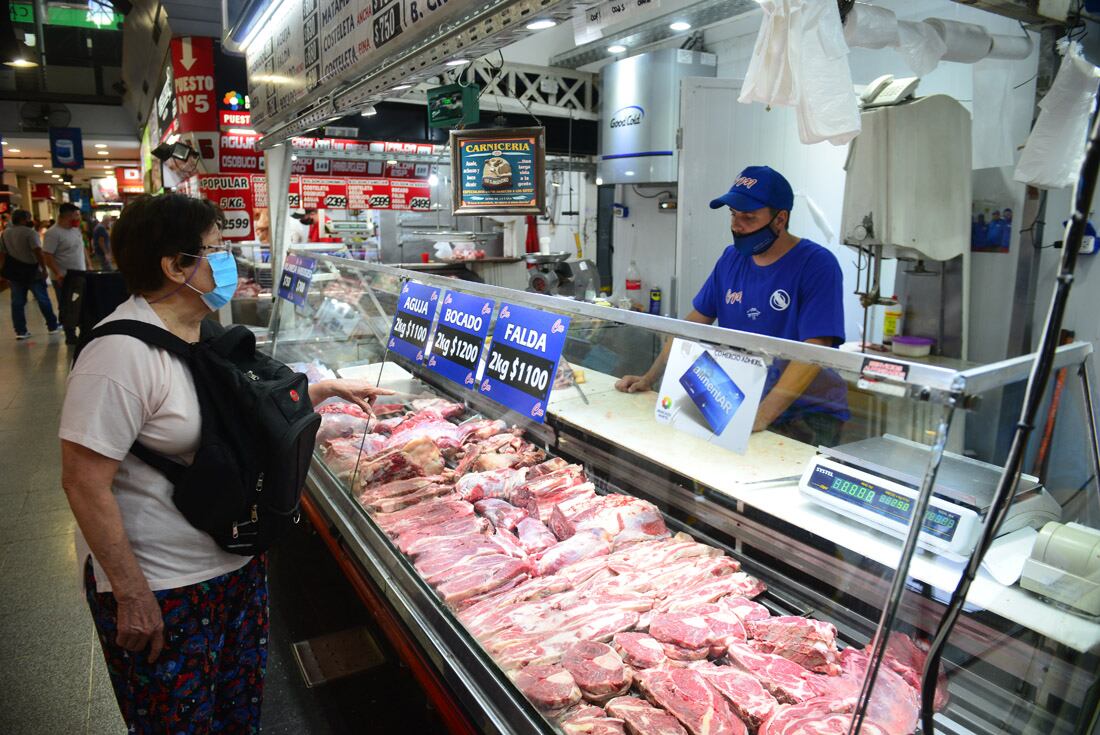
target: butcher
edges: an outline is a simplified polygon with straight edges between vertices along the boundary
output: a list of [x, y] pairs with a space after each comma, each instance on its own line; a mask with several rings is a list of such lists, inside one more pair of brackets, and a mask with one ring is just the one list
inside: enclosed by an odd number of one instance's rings
[[[795, 194], [786, 178], [768, 166], [751, 166], [743, 170], [728, 191], [710, 202], [710, 208], [729, 207], [733, 244], [727, 247], [693, 300], [693, 308], [686, 317], [688, 321], [737, 330], [832, 347], [838, 346], [844, 339], [842, 274], [836, 257], [824, 246], [794, 235], [788, 229]], [[765, 389], [753, 425], [754, 433], [766, 429], [814, 445], [836, 445], [842, 425], [849, 417], [846, 383], [833, 371], [803, 363], [775, 359], [769, 369]], [[655, 362], [644, 375], [625, 375], [614, 387], [623, 392], [647, 392], [659, 384], [672, 346], [669, 339]]]

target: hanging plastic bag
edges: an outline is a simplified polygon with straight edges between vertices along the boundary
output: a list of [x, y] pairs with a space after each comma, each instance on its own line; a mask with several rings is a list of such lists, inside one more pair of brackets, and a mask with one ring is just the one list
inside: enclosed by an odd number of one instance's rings
[[798, 18], [801, 33], [799, 41], [789, 40], [792, 52], [797, 44], [797, 64], [792, 60], [798, 92], [798, 119], [800, 140], [807, 144], [828, 141], [834, 145], [843, 145], [852, 140], [861, 130], [858, 99], [855, 93], [848, 61], [849, 50], [843, 34], [843, 28], [836, 3], [825, 0], [812, 0], [803, 3]]
[[1079, 43], [1068, 44], [1060, 42], [1065, 55], [1051, 89], [1039, 104], [1041, 111], [1024, 148], [1014, 174], [1015, 180], [1041, 188], [1058, 189], [1071, 186], [1076, 182], [1083, 157], [1090, 113], [1096, 96], [1100, 70], [1082, 57]]
[[759, 3], [763, 16], [744, 84], [738, 101], [745, 104], [759, 102], [766, 105], [793, 106], [797, 101], [791, 67], [788, 58], [787, 38], [790, 21], [789, 6], [791, 0], [761, 0]]
[[935, 69], [944, 55], [948, 51], [946, 43], [933, 27], [923, 22], [898, 21], [898, 31], [900, 44], [898, 50], [915, 75], [923, 77]]

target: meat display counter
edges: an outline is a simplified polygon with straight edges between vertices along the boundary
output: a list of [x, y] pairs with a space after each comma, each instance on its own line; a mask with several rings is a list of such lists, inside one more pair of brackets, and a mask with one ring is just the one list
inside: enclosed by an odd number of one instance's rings
[[[319, 406], [323, 421], [307, 485], [306, 510], [353, 582], [457, 732], [516, 733], [906, 733], [918, 731], [922, 676], [934, 683], [924, 704], [944, 733], [1092, 733], [1098, 714], [1100, 512], [1090, 344], [1061, 347], [1056, 367], [1068, 377], [1051, 388], [1055, 410], [1028, 457], [1040, 476], [1022, 475], [1013, 509], [971, 588], [938, 670], [923, 672], [927, 650], [985, 517], [999, 459], [972, 451], [966, 437], [997, 428], [976, 426], [975, 408], [1016, 392], [1028, 375], [1030, 357], [959, 371], [772, 338], [327, 256], [317, 256], [313, 277], [296, 303], [280, 298], [272, 315], [270, 351], [314, 380], [335, 376], [363, 379], [395, 392], [378, 400], [373, 416], [346, 402]], [[790, 363], [815, 368], [806, 391], [769, 426], [754, 425], [758, 406]], [[614, 385], [624, 374], [645, 372], [668, 339], [673, 340], [663, 381], [651, 391], [622, 393]]]

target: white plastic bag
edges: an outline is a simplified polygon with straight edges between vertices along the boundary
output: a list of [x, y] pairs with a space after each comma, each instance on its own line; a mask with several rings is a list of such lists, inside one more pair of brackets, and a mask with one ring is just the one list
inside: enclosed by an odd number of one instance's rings
[[1089, 117], [1096, 96], [1100, 70], [1082, 57], [1079, 44], [1075, 43], [1069, 45], [1051, 89], [1039, 104], [1041, 111], [1024, 148], [1014, 174], [1015, 180], [1041, 188], [1058, 189], [1074, 185], [1084, 156]]
[[746, 104], [758, 102], [768, 105], [794, 106], [797, 102], [792, 71], [788, 56], [788, 42], [791, 0], [759, 0], [763, 16], [744, 84], [738, 102]]
[[923, 22], [899, 21], [898, 26], [899, 39], [900, 43], [898, 50], [912, 71], [917, 76], [923, 77], [935, 69], [947, 50], [946, 43], [933, 27]]

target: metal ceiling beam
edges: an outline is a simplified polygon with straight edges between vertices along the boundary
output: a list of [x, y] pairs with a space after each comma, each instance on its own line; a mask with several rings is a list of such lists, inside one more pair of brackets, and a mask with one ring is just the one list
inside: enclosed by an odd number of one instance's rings
[[[582, 66], [615, 56], [607, 51], [609, 45], [620, 44], [631, 50], [679, 37], [686, 39], [692, 32], [759, 10], [759, 4], [753, 0], [703, 0], [685, 8], [662, 15], [618, 32], [606, 35], [597, 40], [569, 50], [550, 58], [551, 66], [575, 69]], [[683, 21], [691, 24], [691, 31], [673, 31], [668, 26], [674, 21]]]

